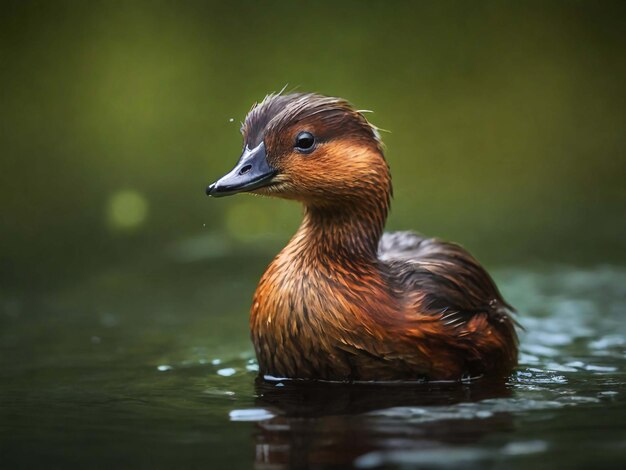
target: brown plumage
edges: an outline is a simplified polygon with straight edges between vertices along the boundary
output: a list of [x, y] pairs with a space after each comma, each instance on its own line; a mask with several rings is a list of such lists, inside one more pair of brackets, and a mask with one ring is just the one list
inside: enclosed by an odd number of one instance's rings
[[504, 301], [490, 276], [468, 252], [458, 245], [403, 232], [382, 235], [392, 195], [391, 179], [378, 134], [373, 126], [345, 100], [312, 94], [270, 95], [252, 108], [243, 125], [244, 154], [233, 170], [206, 190], [210, 195], [219, 196], [245, 191], [297, 200], [304, 204], [304, 219], [297, 233], [269, 265], [258, 285], [251, 310], [250, 327], [261, 374], [287, 378], [349, 381], [360, 380], [455, 380], [483, 375], [506, 376], [517, 363], [517, 338], [509, 304]]

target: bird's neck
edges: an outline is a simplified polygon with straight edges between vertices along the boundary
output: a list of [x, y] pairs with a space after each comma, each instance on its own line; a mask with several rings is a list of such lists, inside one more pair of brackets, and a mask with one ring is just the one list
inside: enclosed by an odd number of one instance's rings
[[367, 196], [346, 200], [334, 205], [311, 205], [305, 204], [303, 221], [298, 231], [290, 243], [290, 247], [300, 254], [316, 259], [361, 261], [371, 263], [376, 261], [377, 257], [378, 246], [388, 214], [391, 192], [390, 183], [371, 189]]
[[361, 214], [352, 210], [341, 210], [325, 208], [306, 207], [303, 221], [295, 237], [302, 252], [312, 253], [318, 258], [329, 258], [340, 259], [347, 258], [367, 260], [375, 259], [379, 240], [382, 234], [382, 223], [374, 221], [366, 214]]

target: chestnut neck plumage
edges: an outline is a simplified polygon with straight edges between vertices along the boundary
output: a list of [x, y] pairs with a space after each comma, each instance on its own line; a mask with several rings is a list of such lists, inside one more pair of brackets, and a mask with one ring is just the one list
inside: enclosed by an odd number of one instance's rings
[[374, 222], [367, 214], [361, 213], [360, 207], [341, 208], [305, 206], [305, 212], [304, 219], [296, 235], [301, 250], [314, 254], [316, 258], [350, 258], [356, 260], [371, 261], [376, 258], [378, 243], [382, 234], [382, 225]]
[[304, 219], [298, 231], [290, 243], [295, 245], [296, 250], [307, 258], [332, 260], [344, 260], [359, 264], [371, 264], [376, 263], [379, 242], [383, 232], [389, 209], [391, 194], [391, 181], [387, 165], [381, 154], [379, 168], [375, 178], [361, 182], [357, 188], [352, 188], [353, 194], [341, 196], [330, 202], [304, 202]]

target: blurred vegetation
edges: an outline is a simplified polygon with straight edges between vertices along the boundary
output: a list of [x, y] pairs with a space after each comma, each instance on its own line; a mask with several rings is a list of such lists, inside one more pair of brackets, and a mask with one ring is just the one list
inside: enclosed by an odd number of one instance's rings
[[300, 210], [296, 204], [247, 196], [208, 201], [203, 187], [231, 168], [240, 153], [239, 123], [253, 102], [285, 86], [349, 98], [357, 107], [376, 111], [369, 119], [390, 132], [384, 134], [396, 192], [389, 229], [412, 229], [462, 242], [489, 264], [509, 264], [541, 260], [568, 263], [614, 263], [626, 260], [625, 124], [626, 118], [625, 2], [531, 2], [237, 2], [111, 1], [79, 2], [2, 1], [0, 13], [0, 278], [4, 286], [45, 283], [71, 278], [127, 259], [172, 251], [187, 260], [231, 255], [233, 251], [260, 250], [272, 254], [299, 225]]

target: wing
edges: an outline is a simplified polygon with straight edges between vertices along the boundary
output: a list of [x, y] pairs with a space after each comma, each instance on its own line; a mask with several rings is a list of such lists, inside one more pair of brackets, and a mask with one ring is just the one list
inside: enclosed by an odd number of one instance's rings
[[413, 312], [416, 317], [434, 324], [431, 330], [442, 341], [446, 341], [449, 347], [461, 350], [470, 370], [479, 372], [484, 369], [511, 368], [517, 362], [517, 337], [515, 329], [516, 324], [511, 315], [514, 310], [503, 298], [491, 277], [472, 255], [459, 245], [431, 238], [425, 238], [411, 232], [397, 232], [384, 235], [379, 246], [379, 259], [383, 262], [390, 277], [390, 284], [407, 299], [409, 315]]

